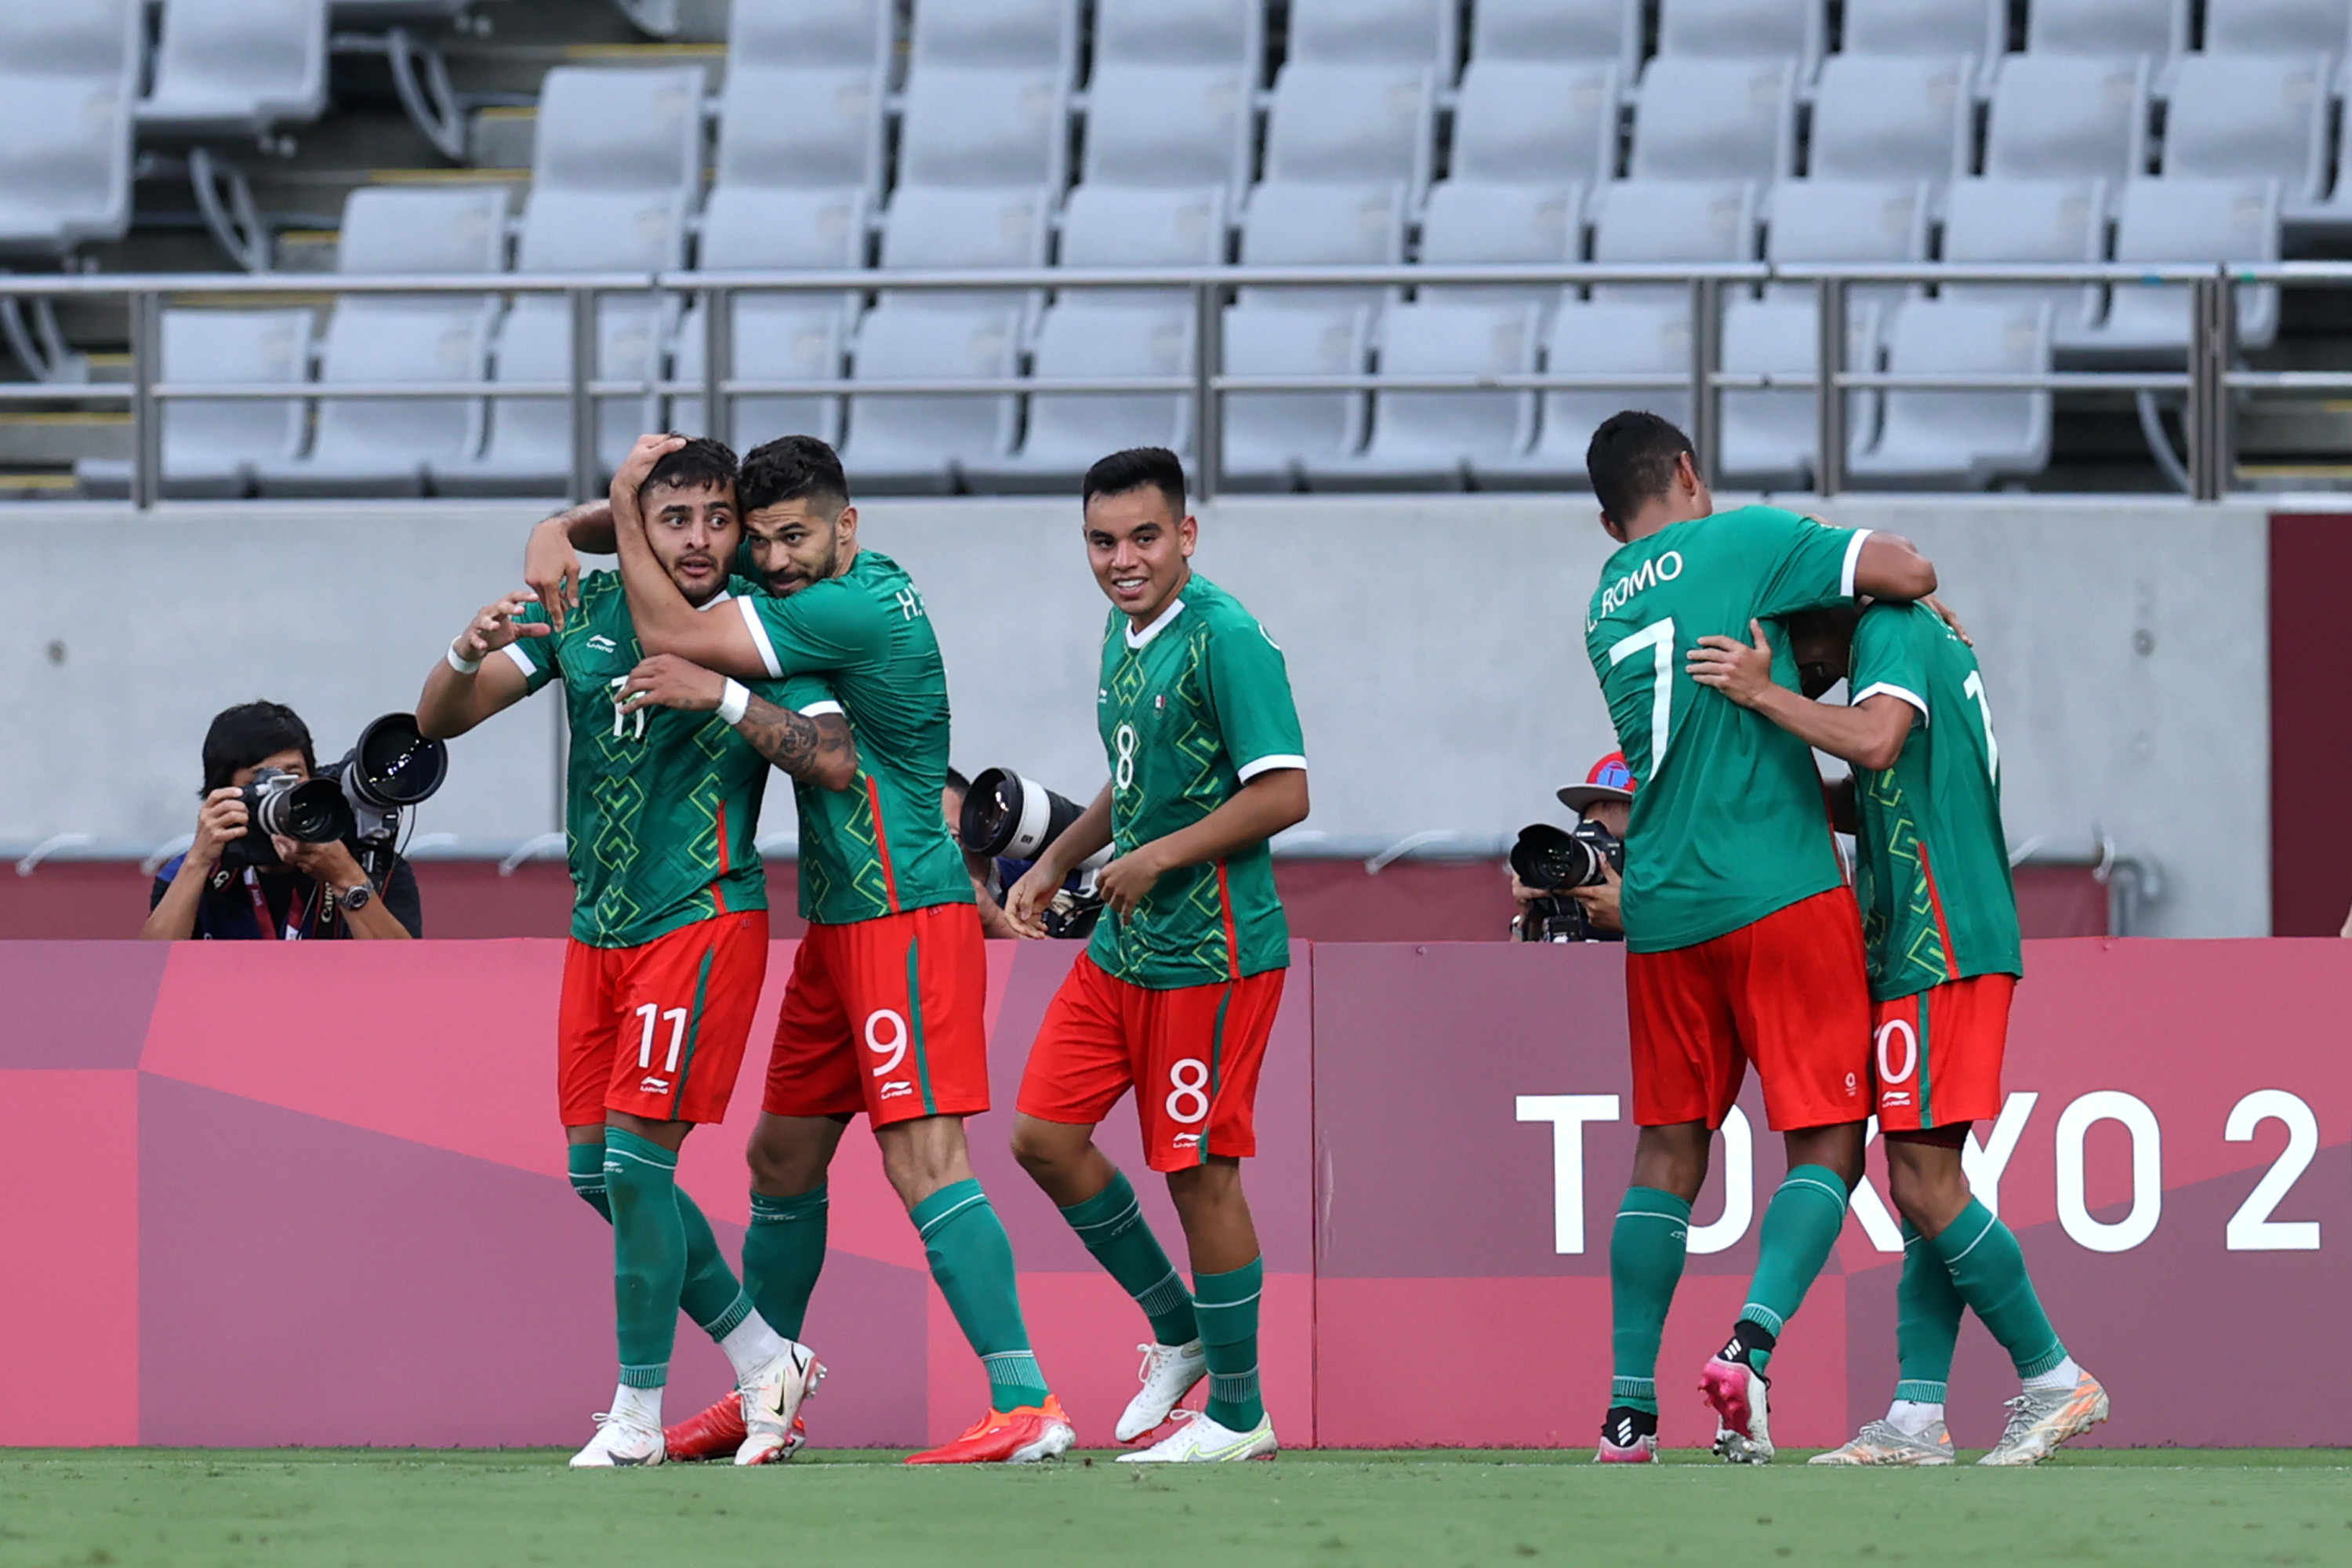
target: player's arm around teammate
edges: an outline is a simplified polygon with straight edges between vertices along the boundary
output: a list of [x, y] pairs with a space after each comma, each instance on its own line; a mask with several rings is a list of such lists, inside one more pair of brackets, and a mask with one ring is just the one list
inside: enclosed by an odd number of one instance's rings
[[825, 701], [803, 711], [772, 703], [740, 682], [672, 654], [649, 655], [626, 677], [618, 708], [626, 715], [645, 707], [663, 707], [683, 711], [717, 711], [774, 766], [797, 780], [836, 793], [848, 789], [858, 773], [858, 758], [853, 735], [837, 702]]

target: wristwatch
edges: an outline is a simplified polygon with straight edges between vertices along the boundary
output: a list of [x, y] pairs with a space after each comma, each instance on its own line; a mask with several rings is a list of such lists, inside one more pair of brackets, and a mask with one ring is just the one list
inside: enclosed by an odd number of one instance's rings
[[356, 887], [339, 890], [334, 895], [336, 902], [346, 914], [362, 910], [374, 899], [374, 893], [371, 885], [363, 883]]

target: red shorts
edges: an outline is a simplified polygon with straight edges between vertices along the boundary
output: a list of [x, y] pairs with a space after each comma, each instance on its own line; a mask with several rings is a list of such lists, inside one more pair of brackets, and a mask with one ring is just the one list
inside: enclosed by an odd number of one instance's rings
[[1735, 1102], [1749, 1061], [1762, 1079], [1769, 1127], [1782, 1131], [1864, 1121], [1869, 1113], [1870, 1006], [1858, 907], [1851, 891], [1842, 887], [1823, 891], [1710, 941], [1666, 952], [1628, 953], [1626, 967], [1635, 1123], [1650, 1127], [1699, 1121], [1717, 1128]]
[[1881, 1129], [1885, 1131], [1922, 1131], [1998, 1119], [2001, 1107], [2000, 1075], [2015, 976], [1990, 973], [1944, 984], [1909, 996], [1872, 1004], [1874, 1095]]
[[718, 1122], [725, 1116], [761, 990], [770, 939], [766, 910], [722, 915], [681, 927], [637, 947], [606, 949], [572, 941], [568, 945], [560, 1008], [558, 1083], [561, 1117], [565, 1126], [602, 1125], [609, 1110], [658, 1121]]
[[1273, 969], [1233, 982], [1154, 990], [1113, 978], [1081, 953], [1048, 1008], [1030, 1053], [1017, 1102], [1021, 1114], [1064, 1124], [1097, 1125], [1129, 1087], [1138, 1087], [1137, 1104], [1148, 1165], [1162, 1173], [1202, 1166], [1211, 1155], [1239, 1158], [1255, 1155], [1254, 1100], [1265, 1052], [1279, 1005], [1286, 970]]
[[935, 1115], [972, 1116], [989, 1109], [985, 1007], [987, 983], [985, 951], [976, 908], [969, 903], [947, 903], [845, 924], [812, 923], [801, 942], [778, 1019], [762, 1106], [769, 1114], [797, 1117], [867, 1115], [875, 1128]]

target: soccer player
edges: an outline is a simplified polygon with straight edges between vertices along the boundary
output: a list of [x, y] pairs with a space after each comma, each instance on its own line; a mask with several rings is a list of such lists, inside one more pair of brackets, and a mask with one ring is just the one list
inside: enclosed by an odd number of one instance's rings
[[1789, 1171], [1762, 1219], [1757, 1270], [1727, 1343], [1702, 1370], [1700, 1388], [1719, 1416], [1717, 1451], [1734, 1463], [1770, 1461], [1766, 1375], [1772, 1349], [1834, 1245], [1861, 1163], [1868, 1105], [1869, 1003], [1858, 910], [1845, 883], [1811, 752], [1800, 740], [1690, 679], [1684, 660], [1700, 637], [1813, 607], [1850, 603], [1858, 593], [1906, 601], [1933, 592], [1935, 572], [1904, 540], [1757, 506], [1717, 514], [1685, 435], [1657, 416], [1627, 411], [1601, 424], [1586, 458], [1605, 531], [1622, 545], [1607, 561], [1587, 613], [1587, 647], [1637, 790], [1630, 817], [1622, 900], [1637, 1144], [1633, 1179], [1612, 1233], [1613, 1377], [1598, 1459], [1622, 1463], [1655, 1459], [1657, 1347], [1685, 1258], [1690, 1208], [1707, 1170], [1710, 1134], [1732, 1107], [1749, 1063], [1762, 1079], [1769, 1125], [1784, 1134]]
[[[646, 646], [738, 680], [821, 676], [854, 731], [860, 769], [846, 793], [800, 789], [801, 910], [809, 921], [779, 1018], [761, 1116], [748, 1152], [753, 1181], [744, 1278], [762, 1316], [796, 1335], [825, 1255], [828, 1166], [847, 1122], [862, 1110], [872, 1123], [886, 1173], [922, 1237], [934, 1279], [988, 1374], [992, 1408], [956, 1441], [912, 1458], [911, 1463], [1034, 1462], [1066, 1451], [1075, 1432], [1039, 1370], [1023, 1318], [1010, 1240], [970, 1166], [962, 1119], [988, 1110], [984, 952], [971, 879], [941, 815], [950, 727], [943, 661], [919, 593], [895, 561], [860, 544], [846, 481], [833, 448], [811, 437], [786, 437], [749, 453], [738, 482], [754, 563], [767, 589], [739, 599], [733, 614], [699, 615], [660, 567], [631, 483], [682, 438], [646, 437], [614, 479], [610, 511], [577, 510], [540, 525], [531, 581], [569, 580], [571, 549], [617, 546], [632, 612]], [[715, 1407], [677, 1436], [704, 1442], [732, 1417]]]
[[[1980, 1464], [2032, 1465], [2108, 1415], [2107, 1393], [2071, 1358], [2042, 1310], [2014, 1234], [1970, 1194], [1960, 1152], [1972, 1121], [1998, 1118], [2007, 1017], [2022, 956], [2000, 801], [2000, 754], [1976, 655], [1956, 629], [1921, 605], [1878, 605], [1859, 616], [1830, 610], [1791, 618], [1788, 636], [1804, 697], [1773, 682], [1773, 647], [1762, 626], [1750, 623], [1752, 641], [1710, 635], [1688, 656], [1691, 678], [1853, 766], [1852, 804], [1874, 1031], [1874, 1094], [1894, 1201], [1904, 1220], [1905, 1260], [1898, 1290], [1900, 1381], [1887, 1415], [1814, 1465], [1951, 1465], [1954, 1448], [1942, 1415], [1962, 1308], [1973, 1310], [2011, 1357], [2023, 1385], [2001, 1439]], [[1843, 678], [1854, 696], [1845, 708], [1811, 701]]]
[[[566, 825], [576, 898], [560, 1008], [559, 1100], [573, 1188], [613, 1224], [621, 1384], [594, 1438], [571, 1461], [575, 1468], [659, 1464], [665, 1459], [661, 1401], [680, 1307], [721, 1344], [738, 1374], [738, 1407], [753, 1449], [784, 1440], [822, 1371], [804, 1348], [779, 1335], [755, 1310], [721, 1258], [707, 1219], [675, 1181], [677, 1151], [694, 1124], [723, 1120], [764, 973], [768, 935], [764, 873], [753, 842], [770, 761], [838, 790], [856, 769], [846, 728], [790, 714], [740, 684], [729, 683], [698, 706], [648, 707], [641, 689], [663, 671], [646, 671], [619, 577], [601, 573], [582, 584], [579, 607], [559, 633], [524, 595], [483, 608], [431, 671], [416, 710], [426, 736], [456, 737], [557, 679], [564, 684], [571, 740]], [[715, 442], [693, 441], [640, 474], [652, 555], [689, 613], [724, 612], [740, 527], [734, 501], [735, 457]]]
[[[1076, 866], [1108, 844], [1117, 853], [1098, 875], [1108, 910], [1040, 1023], [1020, 1092], [1013, 1150], [1095, 1256], [1142, 1309], [1150, 1325], [1139, 1392], [1115, 1428], [1121, 1442], [1155, 1431], [1204, 1374], [1212, 1384], [1206, 1410], [1129, 1460], [1200, 1462], [1273, 1458], [1277, 1441], [1259, 1393], [1257, 1337], [1263, 1258], [1240, 1177], [1240, 1160], [1255, 1153], [1254, 1098], [1287, 963], [1287, 933], [1266, 841], [1308, 815], [1306, 760], [1282, 652], [1236, 599], [1191, 570], [1198, 523], [1186, 510], [1184, 475], [1173, 453], [1150, 447], [1117, 453], [1095, 464], [1082, 482], [1083, 530], [1093, 571], [1113, 605], [1103, 643], [1097, 723], [1110, 763], [1110, 782], [1009, 892], [1005, 912], [1026, 935], [1044, 936], [1042, 912]], [[1184, 1230], [1194, 1281], [1189, 1292], [1143, 1217], [1130, 1183], [1092, 1141], [1093, 1128], [1132, 1087], [1149, 1166], [1164, 1173]]]

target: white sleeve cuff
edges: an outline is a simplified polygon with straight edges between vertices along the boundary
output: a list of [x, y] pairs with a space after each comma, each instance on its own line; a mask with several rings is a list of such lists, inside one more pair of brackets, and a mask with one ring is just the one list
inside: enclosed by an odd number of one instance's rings
[[1874, 683], [1853, 695], [1851, 705], [1858, 706], [1874, 695], [1890, 695], [1912, 706], [1919, 712], [1923, 722], [1930, 721], [1928, 704], [1923, 697], [1908, 689], [1889, 682], [1881, 681]]
[[1874, 531], [1866, 528], [1853, 531], [1843, 563], [1840, 592], [1842, 596], [1850, 599], [1854, 596], [1856, 576], [1860, 554], [1866, 540]]
[[[782, 671], [769, 635], [751, 595], [746, 594], [735, 600], [761, 656], [766, 672], [771, 679], [781, 678]], [[1851, 579], [1851, 566], [1847, 574]]]
[[821, 700], [800, 708], [798, 711], [803, 716], [813, 718], [827, 714], [838, 714], [845, 716], [845, 710], [839, 702], [830, 700]]
[[502, 651], [521, 671], [527, 679], [536, 676], [540, 673], [539, 668], [520, 642], [508, 644]]
[[1304, 771], [1307, 766], [1307, 758], [1301, 754], [1276, 754], [1260, 757], [1237, 768], [1239, 781], [1245, 784], [1260, 774], [1270, 772], [1289, 769]]
[[746, 715], [751, 694], [741, 682], [730, 678], [725, 682], [717, 710], [719, 716], [730, 726], [740, 724]]

